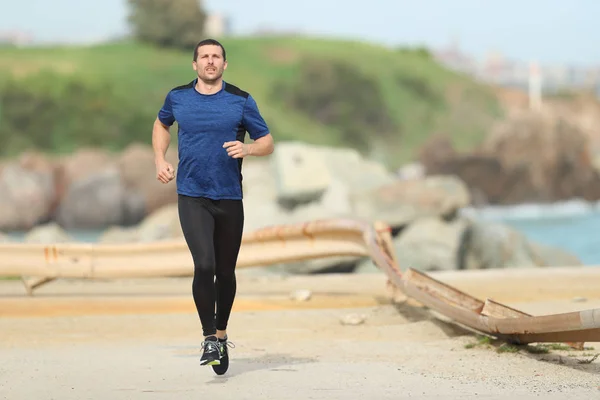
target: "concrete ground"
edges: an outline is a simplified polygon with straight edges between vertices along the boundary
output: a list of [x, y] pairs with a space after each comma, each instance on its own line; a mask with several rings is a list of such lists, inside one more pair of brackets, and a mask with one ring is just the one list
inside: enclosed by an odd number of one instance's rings
[[[600, 350], [600, 343], [586, 343], [586, 351], [552, 350], [545, 354], [532, 354], [523, 349], [516, 353], [498, 353], [499, 342], [467, 348], [478, 339], [476, 335], [453, 324], [440, 321], [414, 302], [392, 304], [385, 289], [385, 277], [381, 274], [309, 276], [292, 277], [260, 276], [243, 271], [239, 274], [238, 293], [229, 328], [230, 337], [237, 347], [230, 349], [231, 365], [227, 375], [217, 376], [210, 367], [199, 367], [201, 331], [189, 291], [190, 282], [188, 278], [108, 281], [55, 281], [41, 288], [31, 297], [26, 295], [19, 281], [0, 281], [0, 399], [179, 399], [198, 398], [233, 399], [438, 399], [600, 399], [600, 359], [589, 362]], [[481, 298], [490, 293], [494, 298], [532, 313], [541, 314], [600, 307], [599, 271], [571, 270], [553, 273], [506, 271], [441, 274], [435, 276]], [[291, 300], [289, 294], [304, 288], [313, 293], [308, 301]], [[361, 325], [344, 325], [339, 321], [350, 314], [365, 319]]]

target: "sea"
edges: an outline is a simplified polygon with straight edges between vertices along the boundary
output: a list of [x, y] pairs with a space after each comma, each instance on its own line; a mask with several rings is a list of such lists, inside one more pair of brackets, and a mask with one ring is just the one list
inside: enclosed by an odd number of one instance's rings
[[565, 202], [549, 204], [522, 204], [514, 206], [500, 206], [477, 208], [465, 208], [462, 213], [475, 216], [482, 220], [486, 220], [503, 223], [524, 234], [528, 239], [543, 244], [566, 250], [577, 256], [585, 266], [600, 266], [600, 236], [597, 231], [600, 227], [600, 202], [592, 203], [579, 200], [571, 200]]
[[[579, 200], [571, 200], [566, 202], [550, 204], [524, 204], [513, 206], [499, 206], [476, 208], [465, 208], [461, 212], [466, 215], [474, 216], [482, 220], [504, 223], [523, 233], [528, 239], [543, 244], [563, 249], [574, 254], [587, 266], [600, 266], [600, 235], [597, 230], [600, 229], [600, 203], [591, 203]], [[68, 231], [68, 234], [76, 240], [87, 243], [95, 243], [103, 232], [100, 231], [80, 231]], [[25, 232], [13, 232], [8, 235], [17, 240], [22, 239]]]

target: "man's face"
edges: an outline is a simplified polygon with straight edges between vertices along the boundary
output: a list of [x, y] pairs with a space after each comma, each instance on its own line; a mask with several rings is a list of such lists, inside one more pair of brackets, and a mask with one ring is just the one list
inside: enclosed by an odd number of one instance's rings
[[198, 48], [198, 55], [196, 61], [193, 62], [193, 67], [201, 80], [207, 83], [215, 82], [222, 77], [223, 73], [227, 66], [227, 62], [223, 58], [222, 50], [220, 46], [214, 45], [205, 45]]

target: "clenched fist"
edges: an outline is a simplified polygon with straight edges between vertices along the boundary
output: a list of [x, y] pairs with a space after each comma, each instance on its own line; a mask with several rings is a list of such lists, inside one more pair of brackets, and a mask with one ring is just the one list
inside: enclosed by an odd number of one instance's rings
[[239, 141], [232, 141], [223, 143], [223, 147], [227, 150], [228, 155], [233, 158], [243, 158], [249, 154], [248, 145], [243, 143]]
[[166, 161], [162, 160], [156, 162], [156, 167], [157, 179], [164, 184], [168, 183], [175, 177], [174, 170], [173, 166]]

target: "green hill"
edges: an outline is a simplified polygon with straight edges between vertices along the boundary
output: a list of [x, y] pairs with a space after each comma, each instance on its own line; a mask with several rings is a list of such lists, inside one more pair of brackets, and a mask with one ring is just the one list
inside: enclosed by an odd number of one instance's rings
[[[303, 38], [231, 38], [223, 41], [227, 51], [229, 65], [224, 79], [252, 93], [277, 140], [297, 139], [311, 143], [355, 147], [394, 168], [410, 160], [416, 150], [432, 133], [450, 134], [459, 149], [469, 148], [480, 141], [499, 109], [492, 90], [468, 78], [447, 70], [436, 63], [424, 51], [388, 49], [365, 43]], [[80, 146], [102, 146], [117, 150], [134, 141], [149, 142], [152, 123], [169, 89], [192, 80], [195, 76], [191, 66], [192, 52], [160, 49], [134, 43], [118, 43], [88, 47], [0, 48], [0, 125], [1, 155], [9, 156], [31, 147], [53, 152], [68, 152]]]

